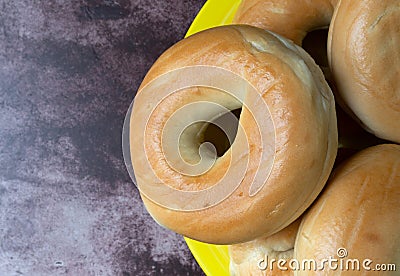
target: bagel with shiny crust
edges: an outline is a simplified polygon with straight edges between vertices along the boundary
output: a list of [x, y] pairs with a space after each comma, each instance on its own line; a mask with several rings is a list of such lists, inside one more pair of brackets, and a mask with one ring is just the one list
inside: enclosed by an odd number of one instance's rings
[[283, 0], [243, 0], [240, 4], [233, 20], [233, 24], [246, 24], [272, 31], [285, 37], [290, 39], [298, 45], [301, 45], [303, 40], [307, 33], [313, 30], [327, 27], [330, 23], [333, 14], [335, 1], [321, 0], [315, 0], [311, 1], [307, 0]]
[[[147, 210], [159, 224], [192, 239], [215, 244], [231, 244], [250, 241], [255, 238], [276, 233], [297, 219], [314, 200], [323, 187], [331, 171], [337, 151], [337, 130], [333, 95], [324, 79], [322, 72], [306, 52], [286, 39], [270, 32], [255, 27], [230, 25], [207, 30], [191, 36], [177, 43], [160, 56], [144, 79], [136, 96], [130, 122], [130, 142], [132, 161], [137, 183]], [[174, 113], [190, 103], [213, 101], [230, 110], [242, 107], [237, 135], [228, 151], [222, 156], [217, 158], [213, 166], [203, 174], [194, 176], [183, 174], [170, 166], [170, 161], [180, 166], [179, 160], [167, 160], [162, 147], [177, 143], [173, 137], [173, 127], [180, 128], [179, 119], [168, 128], [168, 121]], [[166, 79], [153, 89], [147, 87], [172, 71], [194, 66], [209, 67], [204, 73], [221, 68], [245, 80], [257, 91], [257, 95], [250, 95], [248, 88], [242, 87], [243, 103], [209, 87], [188, 87], [175, 92], [155, 103], [155, 98], [163, 91], [160, 87], [203, 77], [203, 73], [180, 79], [184, 72], [174, 79]], [[160, 205], [157, 198], [149, 196], [143, 187], [151, 185], [149, 192], [167, 185], [177, 190], [190, 192], [208, 189], [222, 179], [231, 186], [232, 191], [223, 191], [228, 196], [216, 204], [210, 204], [206, 199], [193, 197], [193, 201], [204, 200], [203, 208], [188, 211], [184, 209], [191, 204], [173, 192], [161, 195], [168, 196], [177, 207]], [[208, 110], [193, 110], [185, 116], [179, 116], [183, 120], [200, 115], [205, 122], [218, 115]], [[182, 143], [184, 154], [198, 152], [198, 145], [187, 137], [199, 137], [189, 133]], [[260, 187], [255, 195], [248, 193], [253, 185]], [[218, 77], [211, 73], [209, 81], [218, 82]], [[253, 118], [261, 114], [270, 114], [257, 121]], [[258, 173], [265, 173], [265, 179], [255, 179]], [[243, 177], [235, 176], [238, 171], [244, 171]], [[230, 80], [220, 80], [224, 84], [230, 85]], [[270, 127], [261, 126], [270, 121]], [[170, 131], [172, 136], [162, 135]], [[266, 147], [262, 148], [262, 140]]]
[[285, 36], [300, 45], [308, 32], [320, 28], [329, 27], [327, 50], [331, 73], [337, 89], [335, 95], [339, 104], [368, 131], [380, 138], [400, 143], [400, 10], [400, 2], [396, 0], [385, 0], [381, 1], [369, 0], [312, 0], [289, 1], [271, 0], [243, 0], [240, 5], [233, 21], [237, 24], [248, 24], [269, 30]]
[[341, 0], [336, 7], [330, 28], [328, 40], [328, 58], [331, 70], [336, 83], [341, 100], [351, 111], [368, 131], [381, 138], [400, 143], [400, 4], [399, 0], [384, 0], [380, 1], [368, 0]]
[[[233, 276], [262, 276], [293, 275], [293, 272], [288, 265], [289, 260], [293, 258], [295, 240], [301, 220], [300, 218], [287, 227], [275, 234], [267, 237], [261, 237], [246, 243], [231, 245], [228, 248], [230, 259], [230, 274]], [[280, 259], [287, 260], [285, 264], [277, 263]]]
[[[305, 215], [300, 226], [295, 245], [295, 258], [300, 261], [306, 259], [314, 259], [320, 266], [323, 259], [334, 258], [338, 260], [359, 259], [361, 269], [357, 273], [355, 270], [345, 271], [338, 269], [333, 272], [326, 263], [322, 273], [333, 273], [351, 275], [367, 272], [362, 266], [363, 260], [368, 259], [373, 260], [368, 264], [371, 270], [378, 264], [387, 264], [394, 263], [398, 265], [400, 260], [400, 145], [384, 144], [363, 150], [348, 160], [335, 170], [326, 188], [315, 203]], [[315, 275], [319, 273], [308, 270], [309, 271], [297, 271], [298, 275]]]

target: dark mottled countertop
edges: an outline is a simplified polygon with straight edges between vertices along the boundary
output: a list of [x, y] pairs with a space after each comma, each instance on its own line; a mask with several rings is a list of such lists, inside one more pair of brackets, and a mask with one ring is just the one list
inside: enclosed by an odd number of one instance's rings
[[136, 188], [131, 182], [124, 166], [121, 149], [121, 135], [123, 119], [136, 90], [149, 67], [161, 52], [183, 37], [192, 20], [205, 1], [173, 0], [112, 0], [32, 1], [24, 0], [12, 1], [0, 0], [0, 275], [203, 275], [187, 247], [182, 237], [160, 227], [151, 218], [143, 207]]

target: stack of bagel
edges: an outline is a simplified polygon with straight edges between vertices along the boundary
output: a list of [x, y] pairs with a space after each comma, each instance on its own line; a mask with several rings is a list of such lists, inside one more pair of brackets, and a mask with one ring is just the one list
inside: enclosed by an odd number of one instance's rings
[[[400, 264], [400, 135], [400, 0], [243, 0], [231, 25], [217, 27], [200, 32], [178, 42], [162, 54], [147, 73], [136, 95], [130, 120], [130, 151], [137, 184], [147, 210], [159, 224], [187, 237], [207, 243], [229, 245], [231, 275], [266, 275], [363, 274], [366, 267], [352, 271], [324, 266], [319, 269], [300, 270], [288, 266], [289, 260], [313, 259], [318, 264], [331, 257], [370, 260], [375, 264]], [[282, 268], [268, 266], [267, 259], [286, 259]], [[309, 38], [317, 30], [326, 30], [327, 37]]]

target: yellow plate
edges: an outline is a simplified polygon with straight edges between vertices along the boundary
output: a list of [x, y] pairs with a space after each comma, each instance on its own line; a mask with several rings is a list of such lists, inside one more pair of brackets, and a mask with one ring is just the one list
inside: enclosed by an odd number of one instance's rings
[[[187, 244], [196, 260], [207, 276], [229, 276], [229, 257], [227, 247], [228, 246], [214, 245], [203, 243], [186, 238], [185, 239]], [[197, 32], [217, 26], [229, 24], [231, 23], [234, 15], [241, 0], [208, 0], [202, 8], [194, 20], [187, 33], [186, 36], [189, 36]]]
[[218, 26], [230, 24], [232, 20], [241, 1], [242, 0], [208, 0], [201, 9], [191, 25], [186, 35], [186, 37], [203, 30]]

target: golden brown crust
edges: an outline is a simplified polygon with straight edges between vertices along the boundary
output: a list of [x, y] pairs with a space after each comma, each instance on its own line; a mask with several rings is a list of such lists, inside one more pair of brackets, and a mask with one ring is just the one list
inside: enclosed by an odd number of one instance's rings
[[343, 0], [338, 3], [330, 28], [328, 43], [328, 56], [332, 72], [337, 85], [339, 95], [346, 105], [361, 122], [367, 130], [381, 138], [400, 143], [400, 29], [399, 25], [400, 11], [400, 2], [396, 0], [387, 0], [379, 1], [369, 0], [363, 1]]
[[[207, 90], [199, 89], [183, 90], [160, 105], [146, 126], [141, 114], [155, 94], [142, 95], [140, 90], [136, 99], [131, 120], [131, 151], [134, 170], [139, 183], [160, 183], [159, 179], [152, 178], [153, 172], [149, 171], [145, 165], [148, 159], [157, 174], [166, 182], [179, 189], [196, 190], [206, 187], [223, 177], [232, 160], [233, 171], [239, 163], [238, 158], [249, 157], [249, 162], [245, 176], [238, 187], [231, 195], [218, 205], [198, 211], [185, 212], [172, 210], [159, 205], [150, 200], [142, 193], [143, 200], [149, 212], [160, 224], [188, 237], [208, 243], [229, 244], [248, 241], [260, 236], [272, 234], [282, 229], [299, 217], [315, 198], [322, 188], [332, 168], [337, 148], [337, 130], [333, 96], [323, 77], [322, 73], [312, 60], [304, 51], [293, 44], [266, 31], [248, 26], [225, 26], [201, 32], [179, 42], [164, 53], [155, 63], [143, 81], [142, 88], [158, 76], [175, 69], [193, 65], [206, 65], [224, 68], [240, 75], [256, 87], [269, 109], [273, 123], [274, 130], [260, 129], [261, 136], [257, 134], [257, 124], [247, 109], [243, 108], [240, 121], [250, 145], [249, 152], [238, 156], [225, 155], [219, 159], [212, 169], [199, 177], [186, 177], [169, 168], [161, 149], [161, 131], [170, 113], [189, 102], [209, 99], [210, 95]], [[270, 157], [261, 164], [273, 162], [271, 174], [261, 190], [253, 198], [248, 194], [255, 174], [259, 168], [260, 138], [275, 144], [275, 149]], [[231, 148], [240, 151], [244, 146], [242, 139], [236, 139]], [[139, 130], [148, 129], [146, 135]], [[232, 186], [238, 179], [232, 178]], [[147, 146], [143, 149], [144, 141]]]
[[272, 31], [292, 40], [298, 45], [300, 45], [307, 32], [324, 27], [328, 27], [333, 13], [335, 1], [331, 2], [327, 0], [315, 0], [311, 1], [307, 0], [292, 1], [288, 0], [243, 0], [240, 5], [234, 18], [233, 23], [238, 24], [246, 24]]
[[238, 276], [257, 275], [262, 276], [293, 275], [293, 271], [288, 267], [288, 263], [286, 263], [280, 267], [276, 266], [279, 259], [289, 261], [293, 256], [293, 251], [297, 233], [301, 220], [300, 218], [287, 227], [272, 236], [265, 237], [261, 237], [246, 243], [231, 245], [228, 247], [230, 258], [230, 271], [231, 275]]
[[[333, 175], [326, 188], [304, 217], [297, 236], [295, 247], [295, 258], [299, 260], [308, 259], [313, 259], [320, 263], [323, 259], [332, 258], [347, 260], [343, 257], [339, 258], [337, 250], [341, 247], [347, 250], [349, 259], [358, 259], [361, 263], [365, 258], [373, 261], [371, 268], [377, 263], [386, 264], [395, 263], [400, 261], [400, 150], [400, 145], [385, 144], [366, 149], [351, 158], [334, 171]], [[302, 271], [298, 275], [316, 275], [309, 271]], [[348, 276], [356, 273], [365, 273], [365, 271], [347, 271]], [[329, 273], [329, 268], [326, 264], [324, 273]], [[338, 270], [337, 275], [347, 274]]]
[[290, 39], [300, 45], [307, 32], [329, 25], [328, 54], [331, 69], [338, 90], [337, 99], [344, 109], [355, 118], [367, 130], [380, 138], [400, 143], [400, 30], [398, 22], [400, 17], [400, 2], [396, 0], [375, 1], [347, 0], [338, 1], [334, 0], [298, 1], [244, 0], [240, 5], [234, 19], [235, 24], [248, 24], [273, 31]]

